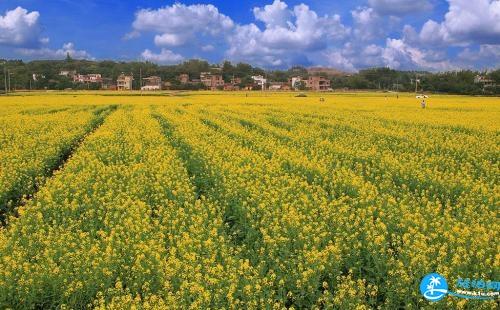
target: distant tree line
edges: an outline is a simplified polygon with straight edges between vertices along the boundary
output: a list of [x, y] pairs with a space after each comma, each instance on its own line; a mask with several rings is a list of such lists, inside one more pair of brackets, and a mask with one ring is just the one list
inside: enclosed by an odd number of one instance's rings
[[[496, 95], [500, 94], [500, 69], [488, 72], [483, 72], [468, 70], [442, 72], [438, 73], [415, 71], [398, 71], [387, 68], [374, 68], [359, 71], [357, 74], [333, 78], [332, 83], [336, 88], [361, 89], [373, 89], [393, 91], [411, 91], [441, 93], [476, 95]], [[489, 81], [488, 83], [476, 82], [476, 76], [480, 76]]]
[[[264, 75], [269, 81], [278, 82], [287, 82], [291, 77], [298, 76], [305, 78], [309, 75], [306, 68], [298, 66], [285, 70], [279, 70], [269, 71], [243, 63], [234, 64], [227, 61], [220, 65], [212, 65], [206, 61], [200, 60], [190, 60], [177, 65], [162, 66], [149, 62], [129, 62], [74, 60], [69, 57], [64, 60], [50, 60], [25, 62], [20, 60], [0, 60], [0, 64], [4, 63], [11, 77], [11, 89], [46, 89], [61, 90], [70, 88], [75, 89], [98, 89], [101, 85], [93, 85], [74, 83], [72, 79], [58, 74], [64, 70], [70, 71], [74, 70], [79, 74], [101, 74], [103, 78], [109, 78], [115, 81], [121, 73], [134, 74], [134, 89], [140, 89], [140, 75], [144, 77], [156, 75], [171, 83], [171, 89], [201, 89], [204, 85], [195, 83], [187, 84], [181, 84], [177, 77], [186, 72], [192, 80], [200, 79], [200, 72], [209, 72], [221, 74], [226, 82], [230, 82], [234, 78], [240, 78], [242, 86], [252, 83], [251, 75]], [[484, 94], [493, 95], [500, 95], [500, 70], [485, 72], [467, 70], [436, 73], [421, 71], [398, 71], [387, 68], [374, 68], [359, 71], [359, 73], [331, 75], [319, 73], [331, 79], [333, 89], [359, 90], [404, 91], [434, 92], [458, 94], [480, 95]], [[4, 67], [0, 65], [0, 90], [4, 90]], [[491, 81], [489, 85], [482, 83], [476, 83], [475, 78], [479, 75]], [[32, 77], [36, 73], [36, 80]]]

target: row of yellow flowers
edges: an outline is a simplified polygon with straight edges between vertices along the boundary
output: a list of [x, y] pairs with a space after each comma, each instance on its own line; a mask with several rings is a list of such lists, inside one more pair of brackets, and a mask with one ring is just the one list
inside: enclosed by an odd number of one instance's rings
[[99, 117], [91, 107], [59, 108], [27, 109], [20, 110], [13, 107], [2, 109], [3, 113], [0, 118], [0, 214], [3, 216], [12, 210], [12, 206], [19, 202], [23, 195], [31, 194], [44, 180], [49, 175], [51, 170], [57, 167], [65, 153], [69, 152], [74, 143], [89, 131]]

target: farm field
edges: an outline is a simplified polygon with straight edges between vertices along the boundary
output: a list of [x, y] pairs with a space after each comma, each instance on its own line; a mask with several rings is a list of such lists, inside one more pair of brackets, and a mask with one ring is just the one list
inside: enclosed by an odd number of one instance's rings
[[498, 302], [448, 298], [438, 304], [430, 304], [418, 291], [422, 277], [434, 271], [446, 277], [451, 290], [459, 278], [498, 280], [500, 272], [499, 217], [500, 197], [500, 98], [431, 95], [424, 110], [413, 94], [355, 93], [313, 94], [301, 99], [290, 93], [216, 93], [209, 92], [173, 93], [151, 96], [85, 92], [81, 93], [34, 93], [0, 97], [0, 308], [27, 309], [136, 308], [153, 309], [174, 308], [275, 309], [292, 308], [341, 309], [496, 308]]

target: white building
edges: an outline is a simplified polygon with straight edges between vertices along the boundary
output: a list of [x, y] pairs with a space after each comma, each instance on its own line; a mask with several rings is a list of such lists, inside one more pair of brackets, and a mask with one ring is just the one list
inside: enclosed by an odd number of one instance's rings
[[254, 79], [255, 84], [259, 85], [264, 91], [265, 88], [267, 83], [267, 79], [260, 75], [258, 76], [252, 76], [253, 81]]
[[102, 83], [102, 78], [101, 74], [90, 74], [84, 75], [78, 74], [73, 76], [73, 81], [79, 83]]
[[291, 80], [291, 87], [296, 90], [298, 90], [297, 87], [298, 83], [303, 82], [302, 77], [298, 76], [296, 77], [292, 77]]
[[40, 79], [45, 79], [45, 75], [41, 74], [39, 74], [33, 73], [32, 76], [33, 81], [38, 81]]
[[141, 90], [148, 91], [154, 91], [161, 90], [162, 86], [162, 82], [161, 77], [157, 76], [150, 76], [152, 77], [143, 78], [143, 82], [144, 86], [141, 87]]
[[149, 85], [145, 85], [147, 86], [143, 86], [142, 85], [141, 90], [146, 91], [156, 91], [161, 90], [161, 87], [156, 85], [157, 86]]
[[74, 78], [72, 77], [76, 75], [76, 70], [62, 70], [64, 71], [60, 71], [59, 75], [62, 76], [63, 76], [70, 78]]

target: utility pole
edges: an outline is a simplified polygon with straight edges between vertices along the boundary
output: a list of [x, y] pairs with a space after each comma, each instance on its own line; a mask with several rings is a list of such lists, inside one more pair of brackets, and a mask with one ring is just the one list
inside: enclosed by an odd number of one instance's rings
[[11, 74], [10, 70], [7, 70], [8, 78], [8, 89], [10, 93], [11, 91], [11, 76], [12, 72]]
[[263, 82], [262, 85], [262, 91], [264, 92], [266, 87], [267, 79], [267, 72], [265, 72], [264, 75], [264, 80], [261, 82]]
[[4, 62], [2, 63], [4, 67], [4, 89], [6, 95], [8, 93], [7, 86], [7, 76], [6, 63]]
[[140, 82], [139, 84], [141, 96], [142, 96], [142, 67], [140, 67]]

